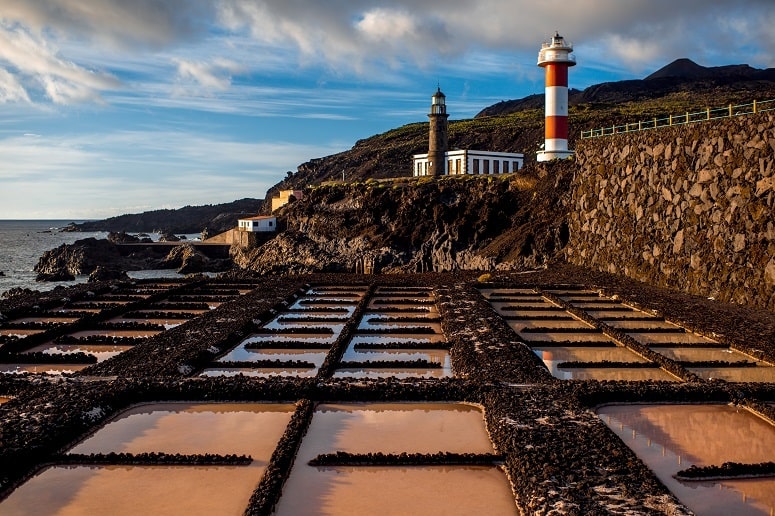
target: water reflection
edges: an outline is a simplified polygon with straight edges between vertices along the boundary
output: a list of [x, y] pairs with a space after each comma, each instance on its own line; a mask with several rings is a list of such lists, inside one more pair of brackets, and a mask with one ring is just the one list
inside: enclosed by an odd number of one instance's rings
[[684, 482], [672, 478], [676, 473], [693, 465], [720, 465], [724, 462], [756, 463], [775, 460], [775, 430], [773, 426], [745, 410], [723, 405], [622, 405], [599, 408], [598, 415], [655, 473], [660, 480], [686, 505], [697, 514], [716, 515], [772, 514], [775, 509], [775, 478], [706, 482]]
[[505, 475], [496, 467], [333, 467], [319, 468], [306, 465], [308, 461], [319, 454], [340, 451], [355, 453], [381, 452], [388, 453], [434, 453], [440, 451], [483, 453], [491, 453], [493, 449], [484, 427], [482, 414], [478, 408], [463, 404], [429, 403], [321, 404], [316, 411], [276, 510], [277, 514], [451, 514], [472, 514], [485, 512], [489, 514], [516, 514], [516, 506]]
[[90, 344], [86, 343], [76, 344], [50, 344], [50, 343], [31, 348], [26, 352], [41, 352], [54, 355], [65, 355], [80, 352], [86, 353], [97, 357], [97, 362], [101, 362], [117, 355], [131, 348], [133, 346], [122, 345], [100, 344]]
[[241, 403], [162, 403], [136, 406], [124, 412], [70, 451], [77, 453], [141, 452], [241, 454], [250, 454], [254, 460], [249, 466], [54, 466], [44, 470], [14, 491], [0, 506], [0, 513], [13, 515], [30, 514], [203, 514], [242, 514], [278, 441], [290, 419], [294, 406], [286, 404]]

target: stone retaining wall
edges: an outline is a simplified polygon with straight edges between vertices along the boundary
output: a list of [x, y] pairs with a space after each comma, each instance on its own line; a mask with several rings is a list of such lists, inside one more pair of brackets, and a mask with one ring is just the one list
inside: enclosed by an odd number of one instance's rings
[[722, 300], [775, 310], [775, 114], [765, 113], [662, 129], [578, 141], [576, 151], [579, 172], [573, 180], [570, 210], [570, 240], [565, 253], [569, 262], [631, 277], [654, 285], [670, 287]]

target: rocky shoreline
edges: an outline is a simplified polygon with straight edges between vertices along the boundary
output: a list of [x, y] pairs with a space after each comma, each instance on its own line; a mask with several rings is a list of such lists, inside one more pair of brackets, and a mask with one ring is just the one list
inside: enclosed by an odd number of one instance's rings
[[[0, 376], [0, 395], [13, 398], [0, 406], [0, 499], [8, 495], [13, 488], [124, 409], [138, 403], [158, 401], [289, 401], [297, 403], [297, 410], [245, 512], [249, 514], [268, 514], [276, 502], [317, 403], [364, 401], [463, 401], [483, 406], [488, 430], [511, 482], [516, 505], [522, 513], [588, 514], [610, 512], [690, 514], [649, 470], [595, 414], [595, 407], [615, 403], [732, 403], [774, 417], [775, 385], [766, 383], [733, 383], [695, 379], [689, 382], [562, 381], [555, 378], [481, 295], [474, 273], [391, 275], [320, 274], [300, 276], [249, 278], [255, 289], [140, 343], [118, 355], [68, 376], [44, 377], [29, 374]], [[204, 377], [198, 373], [300, 296], [311, 285], [361, 285], [371, 292], [378, 286], [430, 287], [435, 294], [441, 325], [449, 346], [455, 377], [437, 379], [350, 379], [332, 378], [359, 317], [351, 317], [314, 378]], [[560, 264], [528, 274], [493, 273], [489, 285], [518, 288], [552, 285], [579, 285], [614, 295], [732, 345], [758, 349], [763, 358], [775, 361], [775, 314], [739, 307], [649, 286], [628, 279]], [[0, 301], [0, 311], [7, 320], [68, 300], [88, 300], [115, 287], [116, 283], [104, 282]], [[208, 283], [206, 277], [179, 282], [178, 292]], [[355, 313], [366, 309], [362, 300]], [[144, 300], [132, 309], [145, 307]], [[232, 273], [230, 281], [241, 281]]]
[[[77, 275], [89, 274], [89, 282], [123, 280], [128, 280], [127, 271], [146, 270], [175, 269], [180, 275], [208, 272], [222, 272], [232, 269], [234, 265], [230, 257], [211, 258], [193, 243], [182, 241], [176, 237], [168, 237], [159, 242], [171, 242], [177, 245], [162, 245], [124, 233], [110, 233], [106, 239], [87, 238], [78, 240], [71, 244], [63, 244], [56, 248], [45, 252], [39, 259], [33, 270], [37, 273], [36, 281], [73, 281]], [[127, 251], [127, 244], [134, 246]]]

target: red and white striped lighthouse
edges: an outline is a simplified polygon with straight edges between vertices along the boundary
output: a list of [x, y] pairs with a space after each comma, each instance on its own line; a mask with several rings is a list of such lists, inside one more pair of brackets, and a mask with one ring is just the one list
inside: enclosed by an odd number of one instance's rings
[[544, 42], [538, 56], [538, 66], [545, 68], [545, 139], [544, 150], [537, 153], [537, 161], [548, 161], [554, 159], [562, 159], [572, 156], [573, 152], [568, 149], [568, 67], [576, 65], [575, 56], [571, 54], [573, 50], [572, 44], [567, 41], [556, 31], [550, 43]]

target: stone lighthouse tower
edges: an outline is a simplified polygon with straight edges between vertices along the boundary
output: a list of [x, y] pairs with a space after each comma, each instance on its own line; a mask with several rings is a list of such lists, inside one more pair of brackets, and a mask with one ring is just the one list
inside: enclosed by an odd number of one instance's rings
[[568, 149], [568, 67], [576, 65], [575, 56], [570, 53], [574, 50], [571, 44], [556, 32], [550, 42], [544, 42], [538, 56], [538, 66], [545, 68], [545, 139], [544, 150], [537, 153], [537, 161], [547, 161], [558, 158], [562, 159], [572, 156], [573, 152]]
[[440, 176], [445, 174], [446, 166], [446, 153], [448, 149], [448, 115], [446, 110], [445, 96], [438, 87], [436, 92], [432, 97], [431, 111], [428, 115], [430, 122], [428, 156], [428, 175], [433, 176]]

